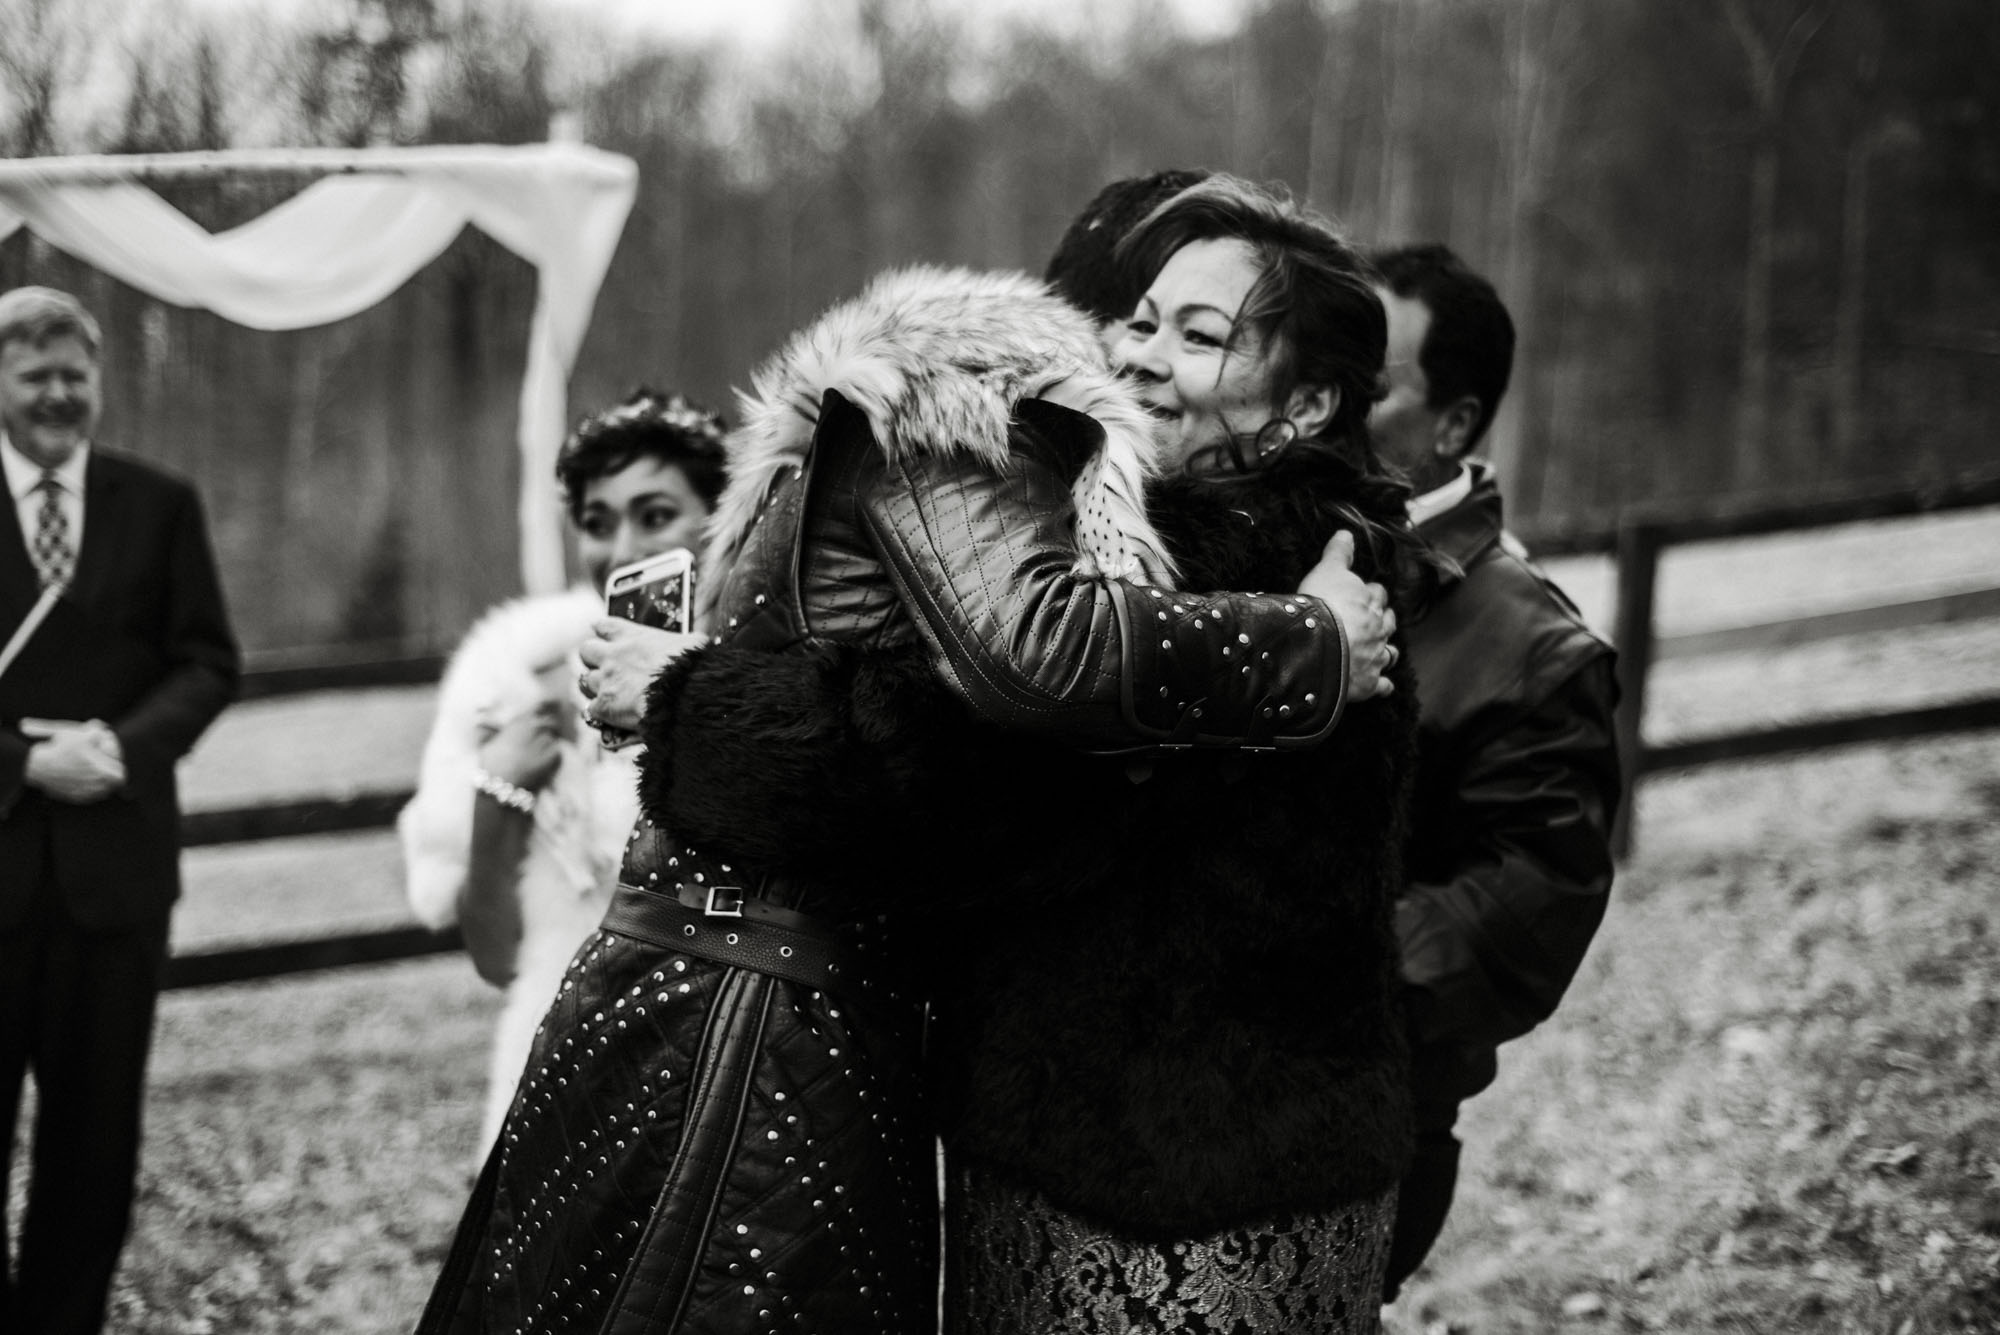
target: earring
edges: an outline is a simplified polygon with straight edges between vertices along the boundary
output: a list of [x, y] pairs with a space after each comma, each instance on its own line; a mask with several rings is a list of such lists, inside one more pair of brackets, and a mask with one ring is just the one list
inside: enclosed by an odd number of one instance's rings
[[1288, 418], [1278, 418], [1267, 422], [1258, 432], [1253, 442], [1255, 456], [1250, 469], [1261, 468], [1273, 462], [1299, 437], [1299, 428]]

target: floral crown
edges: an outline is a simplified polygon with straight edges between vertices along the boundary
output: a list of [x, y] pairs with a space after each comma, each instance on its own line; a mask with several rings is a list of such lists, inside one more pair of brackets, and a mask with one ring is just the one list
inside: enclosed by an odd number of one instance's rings
[[680, 393], [664, 395], [643, 388], [617, 407], [590, 416], [579, 426], [578, 434], [599, 432], [643, 425], [659, 425], [699, 439], [720, 448], [728, 429], [721, 416], [693, 402]]

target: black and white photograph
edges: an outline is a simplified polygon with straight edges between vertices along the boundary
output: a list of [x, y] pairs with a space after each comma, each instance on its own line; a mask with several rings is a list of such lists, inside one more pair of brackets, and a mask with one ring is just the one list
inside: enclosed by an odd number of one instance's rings
[[2000, 1318], [2000, 12], [1968, 0], [0, 0], [0, 1335], [1996, 1335]]

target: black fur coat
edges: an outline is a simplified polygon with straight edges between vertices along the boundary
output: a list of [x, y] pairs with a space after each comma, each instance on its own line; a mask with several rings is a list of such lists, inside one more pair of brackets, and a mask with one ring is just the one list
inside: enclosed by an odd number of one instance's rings
[[[651, 696], [641, 791], [648, 813], [689, 839], [760, 871], [796, 873], [828, 888], [836, 914], [900, 910], [922, 926], [934, 1000], [935, 1084], [948, 1147], [1132, 1235], [1190, 1237], [1292, 1210], [1333, 1206], [1384, 1190], [1399, 1178], [1409, 1150], [1406, 1056], [1395, 998], [1391, 920], [1414, 756], [1415, 685], [1403, 668], [1389, 700], [1350, 705], [1331, 742], [1311, 753], [1174, 752], [1145, 763], [1088, 756], [1002, 735], [967, 719], [917, 653], [824, 648], [784, 657], [714, 648], [689, 654], [660, 677]], [[1399, 499], [1359, 500], [1345, 464], [1317, 454], [1291, 458], [1255, 481], [1160, 483], [1148, 503], [1192, 590], [1292, 590], [1353, 507], [1400, 526]], [[1378, 579], [1384, 571], [1365, 544], [1356, 568]]]

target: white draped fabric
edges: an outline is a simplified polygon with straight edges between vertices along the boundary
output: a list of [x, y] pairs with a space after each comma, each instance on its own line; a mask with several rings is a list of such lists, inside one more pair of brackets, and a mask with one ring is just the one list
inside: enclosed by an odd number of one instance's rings
[[[568, 427], [567, 386], [597, 295], [636, 194], [636, 167], [629, 159], [578, 145], [547, 144], [518, 147], [425, 147], [398, 149], [261, 151], [0, 160], [0, 240], [25, 225], [51, 244], [150, 295], [176, 305], [206, 309], [252, 328], [296, 330], [350, 317], [382, 300], [443, 251], [466, 224], [474, 225], [533, 264], [540, 280], [518, 410], [522, 481], [518, 507], [523, 585], [530, 592], [556, 592], [565, 585], [563, 534], [549, 483], [554, 457]], [[328, 174], [250, 223], [210, 234], [139, 182], [176, 176], [301, 169]]]

